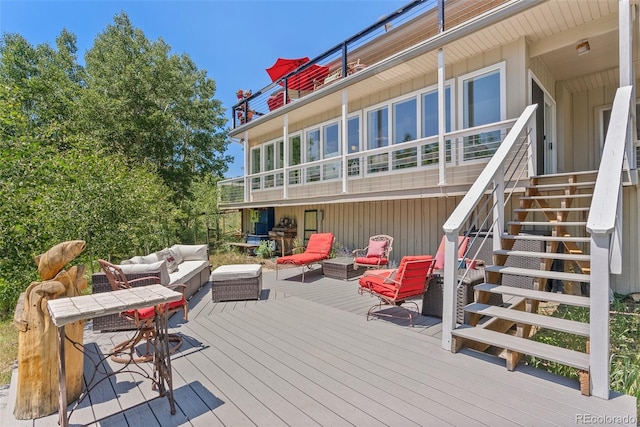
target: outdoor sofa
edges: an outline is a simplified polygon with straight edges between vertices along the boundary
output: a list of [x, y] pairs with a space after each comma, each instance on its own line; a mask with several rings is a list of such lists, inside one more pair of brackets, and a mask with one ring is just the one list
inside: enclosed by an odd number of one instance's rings
[[[211, 270], [209, 259], [208, 245], [182, 245], [176, 244], [169, 248], [143, 256], [137, 256], [121, 261], [119, 266], [130, 280], [144, 278], [150, 278], [150, 280], [136, 282], [136, 286], [143, 286], [157, 283], [153, 278], [160, 277], [160, 284], [167, 285], [182, 284], [186, 285], [184, 294], [186, 299], [190, 298], [205, 284], [209, 281]], [[117, 314], [93, 318], [93, 331], [108, 331], [130, 329], [132, 324]], [[108, 292], [112, 289], [106, 276], [102, 271], [92, 275], [92, 293]]]

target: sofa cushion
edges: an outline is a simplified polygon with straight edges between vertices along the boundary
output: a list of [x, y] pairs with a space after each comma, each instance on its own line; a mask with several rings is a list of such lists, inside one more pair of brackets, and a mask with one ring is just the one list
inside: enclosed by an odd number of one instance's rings
[[124, 259], [121, 263], [122, 265], [133, 264], [150, 264], [158, 262], [159, 260], [155, 253], [150, 254], [142, 256], [135, 256], [129, 259], [125, 260]]
[[200, 274], [203, 269], [209, 265], [209, 261], [184, 261], [175, 272], [169, 274], [169, 284], [187, 284], [195, 276]]
[[208, 261], [208, 245], [183, 245], [177, 244], [172, 246], [173, 249], [178, 249], [182, 257], [183, 261]]
[[160, 272], [160, 284], [164, 285], [168, 285], [170, 282], [170, 278], [165, 259], [161, 261], [156, 261], [155, 263], [145, 264], [126, 264], [120, 265], [121, 269], [125, 274], [132, 273], [143, 273]]
[[160, 251], [156, 252], [155, 254], [159, 260], [165, 260], [167, 263], [167, 268], [169, 273], [172, 273], [178, 269], [178, 263], [172, 252], [169, 248], [165, 248]]

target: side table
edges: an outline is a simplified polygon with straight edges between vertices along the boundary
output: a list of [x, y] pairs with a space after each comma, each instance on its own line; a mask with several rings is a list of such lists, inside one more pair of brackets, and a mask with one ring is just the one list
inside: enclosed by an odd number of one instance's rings
[[[183, 295], [162, 285], [150, 285], [141, 287], [119, 290], [110, 292], [49, 300], [47, 306], [52, 321], [58, 330], [59, 358], [59, 426], [68, 427], [66, 381], [65, 352], [65, 325], [78, 320], [90, 319], [99, 315], [119, 313], [124, 311], [154, 306], [155, 310], [156, 337], [153, 341], [155, 354], [152, 380], [161, 397], [167, 395], [170, 405], [170, 412], [173, 416], [176, 411], [173, 395], [172, 376], [168, 342], [168, 332], [166, 312], [162, 307], [167, 302], [179, 301]], [[79, 403], [91, 390], [97, 383], [91, 386], [87, 385], [87, 389], [78, 400]], [[122, 369], [108, 375], [113, 375], [124, 370], [129, 365], [125, 365]], [[141, 373], [135, 371], [127, 370], [131, 373]]]
[[363, 274], [366, 269], [354, 269], [353, 264], [353, 258], [349, 257], [339, 257], [325, 260], [322, 263], [323, 275], [330, 278], [346, 280]]
[[[460, 280], [465, 273], [464, 269], [457, 270], [459, 285], [457, 289], [456, 316], [456, 323], [464, 324], [464, 307], [468, 304], [474, 301], [474, 286], [483, 282], [485, 278], [483, 267], [476, 270], [470, 269], [460, 284]], [[432, 279], [423, 297], [422, 315], [442, 318], [443, 310], [443, 294], [444, 270], [434, 270]]]

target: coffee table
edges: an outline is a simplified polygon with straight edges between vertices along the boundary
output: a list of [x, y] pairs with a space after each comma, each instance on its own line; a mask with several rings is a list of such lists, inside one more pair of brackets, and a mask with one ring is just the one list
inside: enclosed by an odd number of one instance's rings
[[324, 276], [331, 278], [346, 280], [362, 275], [366, 269], [359, 269], [355, 270], [353, 267], [353, 257], [339, 257], [325, 260], [322, 263], [323, 272]]

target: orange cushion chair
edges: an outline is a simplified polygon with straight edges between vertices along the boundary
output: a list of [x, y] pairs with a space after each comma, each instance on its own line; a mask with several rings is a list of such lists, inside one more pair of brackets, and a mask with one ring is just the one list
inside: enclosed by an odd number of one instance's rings
[[302, 272], [302, 283], [304, 283], [304, 278], [305, 270], [311, 269], [311, 265], [318, 263], [325, 259], [328, 259], [333, 245], [334, 239], [333, 233], [315, 233], [310, 235], [306, 249], [302, 253], [279, 257], [276, 261], [276, 279], [278, 276], [278, 266], [283, 265], [293, 265], [301, 268]]

